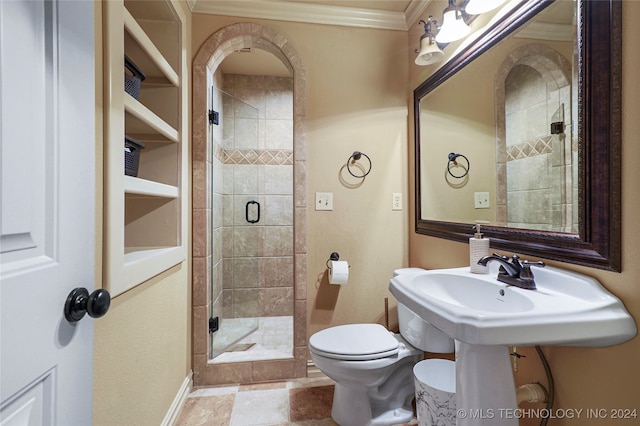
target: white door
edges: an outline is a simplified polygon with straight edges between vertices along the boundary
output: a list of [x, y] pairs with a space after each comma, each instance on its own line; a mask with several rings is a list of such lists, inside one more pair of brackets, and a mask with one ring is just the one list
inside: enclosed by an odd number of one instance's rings
[[94, 288], [95, 220], [95, 131], [93, 2], [89, 1], [0, 0], [0, 144], [1, 148], [0, 215], [0, 425], [90, 425], [92, 412], [92, 319], [84, 319], [72, 325], [64, 318], [63, 309], [68, 294], [75, 287]]

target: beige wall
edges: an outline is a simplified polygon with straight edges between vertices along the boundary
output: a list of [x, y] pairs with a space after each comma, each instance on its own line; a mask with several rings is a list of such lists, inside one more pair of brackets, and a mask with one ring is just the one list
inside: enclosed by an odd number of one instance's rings
[[[104, 318], [94, 321], [93, 425], [160, 425], [191, 369], [191, 255], [190, 216], [191, 202], [189, 198], [183, 205], [185, 210], [186, 230], [187, 260], [127, 292], [112, 299], [110, 310]], [[102, 106], [98, 105], [97, 153], [102, 153], [101, 123]], [[96, 7], [97, 52], [101, 52], [100, 39], [101, 9]], [[190, 75], [190, 35], [187, 31], [186, 50], [182, 53]], [[102, 178], [102, 166], [100, 161], [97, 165], [97, 186], [100, 194], [105, 183]], [[102, 246], [96, 245], [96, 265], [102, 265]], [[180, 4], [187, 19], [187, 29], [190, 25], [190, 12], [185, 2]], [[102, 241], [102, 224], [97, 221], [96, 240]], [[190, 166], [182, 178], [190, 181]], [[99, 201], [96, 211], [101, 212], [104, 205]], [[191, 105], [189, 88], [189, 98], [184, 101], [187, 107]], [[99, 282], [102, 272], [98, 270], [95, 277]], [[102, 66], [98, 57], [96, 69], [101, 70]], [[100, 88], [101, 76], [97, 76], [97, 83]], [[190, 113], [186, 111], [185, 116], [190, 118]]]
[[[637, 183], [640, 179], [640, 169], [636, 164], [640, 154], [640, 144], [635, 143], [640, 136], [640, 122], [637, 118], [640, 102], [637, 96], [640, 91], [640, 82], [634, 77], [640, 65], [640, 52], [634, 42], [640, 39], [640, 27], [636, 24], [640, 18], [640, 2], [625, 0], [623, 6], [623, 30], [622, 153], [620, 166], [622, 170], [622, 253], [623, 273], [615, 273], [545, 260], [548, 264], [579, 272], [596, 278], [610, 291], [623, 301], [627, 309], [636, 320], [640, 319], [640, 263], [637, 258], [640, 249], [638, 212], [640, 208], [640, 193], [637, 189]], [[637, 385], [640, 375], [637, 364], [640, 354], [640, 338], [637, 337], [626, 343], [615, 347], [592, 349], [553, 347], [544, 348], [554, 375], [556, 395], [555, 406], [564, 409], [595, 408], [640, 408]], [[442, 268], [464, 266], [468, 261], [468, 245], [416, 234], [412, 230], [409, 234], [409, 261], [411, 265], [429, 268]], [[547, 382], [533, 348], [519, 348], [528, 357], [520, 359], [516, 380], [518, 384], [534, 381]], [[554, 419], [550, 423], [558, 426], [571, 425], [637, 424], [637, 418], [629, 421], [606, 419], [588, 419], [584, 416], [579, 419]], [[412, 88], [425, 79], [434, 67], [416, 67], [411, 57], [410, 71]], [[420, 33], [412, 29], [409, 41], [418, 39]], [[521, 426], [538, 424], [539, 421], [523, 422]], [[410, 222], [414, 221], [412, 197]], [[413, 173], [409, 184], [413, 188]], [[412, 103], [411, 94], [407, 102]]]
[[[384, 317], [384, 298], [389, 297], [388, 280], [394, 268], [405, 266], [407, 262], [407, 211], [391, 211], [392, 192], [402, 192], [406, 201], [407, 110], [406, 101], [407, 51], [400, 47], [406, 45], [406, 33], [400, 32], [202, 15], [193, 14], [193, 50], [195, 54], [203, 41], [218, 29], [237, 22], [257, 22], [280, 33], [294, 45], [306, 70], [306, 106], [307, 204], [313, 206], [316, 192], [334, 192], [334, 210], [326, 212], [307, 211], [308, 287], [308, 335], [327, 326], [344, 323], [382, 321]], [[349, 189], [348, 184], [357, 183], [342, 167], [354, 150], [364, 151], [373, 161], [373, 169], [359, 187]], [[325, 261], [334, 250], [352, 265], [348, 286], [340, 287], [327, 284]]]
[[108, 315], [101, 321], [95, 321], [94, 364], [94, 425], [160, 425], [190, 370], [189, 356], [190, 352], [190, 299], [188, 270], [186, 262], [113, 299]]

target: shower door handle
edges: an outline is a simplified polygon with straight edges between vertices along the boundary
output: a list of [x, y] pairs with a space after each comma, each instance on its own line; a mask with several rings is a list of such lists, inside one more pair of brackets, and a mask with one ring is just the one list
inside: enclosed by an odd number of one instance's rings
[[[252, 200], [252, 201], [247, 202], [245, 208], [245, 213], [246, 221], [249, 223], [257, 223], [260, 219], [260, 205], [261, 204], [256, 201]], [[257, 218], [253, 220], [249, 218], [249, 207], [252, 203], [257, 205]]]

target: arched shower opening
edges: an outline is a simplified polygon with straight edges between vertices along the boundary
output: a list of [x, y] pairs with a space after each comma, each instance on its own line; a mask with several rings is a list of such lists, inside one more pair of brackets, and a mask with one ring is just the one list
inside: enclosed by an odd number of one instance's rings
[[[209, 37], [200, 48], [193, 65], [193, 281], [194, 385], [199, 386], [229, 383], [245, 383], [306, 376], [307, 351], [306, 333], [306, 191], [304, 144], [304, 107], [305, 99], [304, 70], [296, 51], [286, 39], [271, 29], [255, 23], [237, 23], [221, 29]], [[220, 66], [231, 55], [254, 49], [265, 51], [279, 59], [291, 77], [223, 75]], [[272, 319], [289, 321], [289, 348], [269, 350], [257, 357], [250, 353], [252, 348], [273, 344], [277, 337], [272, 334]], [[228, 337], [228, 343], [237, 347], [226, 353], [218, 333], [225, 322], [243, 329], [242, 318], [257, 318], [237, 335]], [[257, 327], [252, 336], [263, 341], [243, 343], [242, 337]]]

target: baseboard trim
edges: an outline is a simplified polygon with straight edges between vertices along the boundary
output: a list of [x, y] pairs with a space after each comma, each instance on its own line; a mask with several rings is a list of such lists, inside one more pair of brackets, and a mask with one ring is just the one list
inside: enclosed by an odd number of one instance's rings
[[327, 378], [327, 377], [320, 369], [316, 367], [312, 360], [308, 360], [307, 363], [307, 378], [313, 379], [322, 378]]
[[160, 426], [173, 426], [178, 418], [179, 415], [183, 407], [187, 397], [191, 391], [193, 384], [193, 371], [190, 371], [186, 378], [184, 380], [182, 384], [162, 422]]

